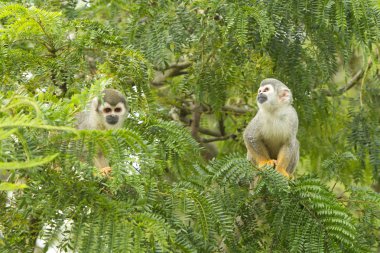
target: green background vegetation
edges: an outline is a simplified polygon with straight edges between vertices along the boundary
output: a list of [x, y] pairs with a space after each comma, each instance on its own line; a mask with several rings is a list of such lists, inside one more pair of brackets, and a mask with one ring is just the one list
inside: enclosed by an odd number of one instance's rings
[[[47, 244], [45, 250], [52, 244], [69, 251], [80, 252], [350, 252], [378, 252], [380, 248], [380, 87], [379, 73], [380, 2], [363, 0], [271, 0], [225, 0], [73, 1], [25, 1], [0, 2], [0, 171], [2, 175], [0, 183], [0, 252], [34, 252], [36, 238], [43, 238]], [[294, 179], [289, 181], [270, 168], [260, 171], [246, 161], [242, 132], [256, 111], [255, 97], [259, 83], [268, 76], [281, 80], [291, 88], [300, 121], [299, 135], [301, 157]], [[122, 130], [114, 131], [74, 130], [75, 115], [85, 109], [87, 102], [106, 87], [112, 87], [126, 93], [131, 112]], [[101, 149], [112, 163], [112, 176], [103, 178], [92, 164], [92, 157]], [[248, 192], [249, 184], [256, 177], [260, 178], [252, 192]], [[6, 197], [9, 190], [16, 190], [11, 198]]]

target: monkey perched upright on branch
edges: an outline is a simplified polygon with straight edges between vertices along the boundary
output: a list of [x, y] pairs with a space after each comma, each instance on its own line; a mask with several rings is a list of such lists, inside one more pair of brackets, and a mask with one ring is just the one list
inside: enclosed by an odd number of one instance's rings
[[[89, 111], [85, 111], [81, 113], [77, 116], [77, 129], [107, 130], [112, 129], [116, 129], [121, 128], [125, 119], [128, 114], [128, 108], [125, 96], [118, 91], [113, 89], [105, 89], [99, 97], [94, 98], [91, 102]], [[97, 155], [94, 159], [94, 164], [97, 168], [101, 170], [102, 174], [108, 174], [111, 170], [111, 169], [107, 160], [104, 156], [102, 152], [99, 151]]]
[[292, 105], [292, 94], [289, 88], [279, 80], [268, 78], [261, 82], [257, 97], [257, 103], [260, 109], [245, 129], [243, 136], [247, 151], [247, 157], [251, 162], [260, 167], [264, 165], [268, 165], [275, 166], [278, 171], [285, 176], [288, 177], [293, 173], [299, 159], [299, 143], [296, 137], [298, 129], [298, 117], [296, 112]]

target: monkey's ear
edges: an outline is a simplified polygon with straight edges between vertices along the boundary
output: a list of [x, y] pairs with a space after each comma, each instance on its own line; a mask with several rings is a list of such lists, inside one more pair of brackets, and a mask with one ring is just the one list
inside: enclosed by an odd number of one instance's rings
[[97, 97], [95, 98], [91, 101], [91, 108], [90, 108], [92, 112], [98, 112], [99, 103], [99, 99]]
[[279, 98], [280, 102], [287, 103], [292, 103], [292, 95], [290, 89], [286, 88], [284, 88], [280, 90], [279, 94]]

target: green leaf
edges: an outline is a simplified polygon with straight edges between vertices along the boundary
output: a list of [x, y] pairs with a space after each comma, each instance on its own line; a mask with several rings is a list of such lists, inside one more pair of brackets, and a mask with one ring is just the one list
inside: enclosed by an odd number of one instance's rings
[[1, 183], [0, 184], [0, 191], [10, 191], [22, 189], [27, 188], [27, 185], [25, 184], [17, 184], [5, 182]]
[[13, 162], [0, 162], [0, 170], [10, 170], [21, 169], [30, 168], [42, 165], [50, 162], [56, 158], [59, 154], [57, 153], [53, 155], [52, 155], [42, 158], [38, 158], [23, 162], [19, 161]]

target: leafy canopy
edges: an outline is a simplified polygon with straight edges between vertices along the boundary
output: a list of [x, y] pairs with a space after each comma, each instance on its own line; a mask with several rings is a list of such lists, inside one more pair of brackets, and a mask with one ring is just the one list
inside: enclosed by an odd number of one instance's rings
[[[375, 252], [379, 250], [380, 202], [379, 194], [380, 142], [380, 92], [378, 79], [379, 4], [374, 1], [357, 0], [345, 1], [263, 1], [202, 1], [45, 1], [35, 0], [0, 4], [0, 172], [0, 252], [29, 252], [34, 250], [37, 237], [46, 241], [45, 251], [51, 246], [74, 252]], [[271, 168], [257, 169], [246, 160], [241, 133], [257, 109], [254, 94], [260, 81], [267, 77], [279, 78], [291, 88], [300, 120], [299, 138], [301, 145], [301, 160], [294, 179], [288, 181]], [[75, 116], [105, 87], [117, 88], [125, 93], [131, 110], [123, 128], [115, 131], [79, 130], [74, 129]], [[103, 177], [92, 163], [99, 150], [103, 152], [112, 166], [112, 175]], [[18, 189], [10, 199], [5, 192]]]

